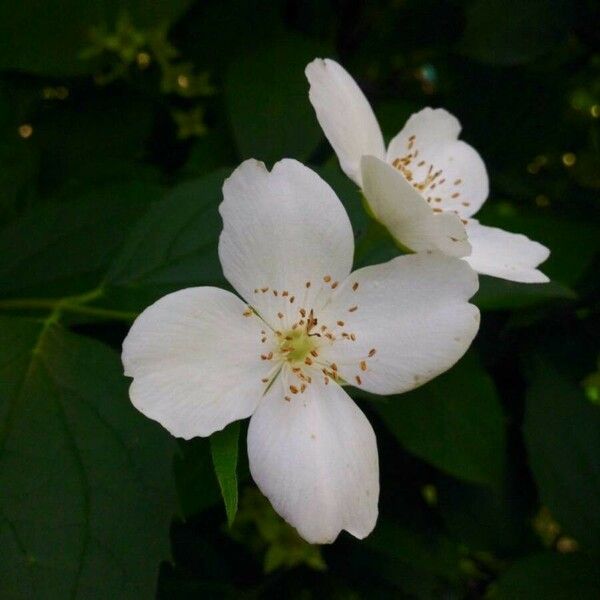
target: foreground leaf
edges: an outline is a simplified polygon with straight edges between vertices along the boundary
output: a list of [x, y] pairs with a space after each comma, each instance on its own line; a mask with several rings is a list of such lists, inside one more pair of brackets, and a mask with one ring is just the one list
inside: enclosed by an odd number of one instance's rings
[[159, 562], [169, 556], [168, 528], [176, 506], [171, 474], [174, 443], [162, 429], [136, 412], [130, 404], [118, 354], [98, 342], [68, 332], [50, 320], [42, 322], [32, 320], [0, 318], [0, 528], [0, 595], [4, 598], [148, 598], [154, 594]]
[[238, 492], [237, 469], [239, 442], [240, 423], [236, 421], [227, 426], [224, 430], [213, 433], [210, 438], [212, 459], [215, 471], [219, 484], [224, 502], [227, 516], [228, 524], [231, 527], [235, 518], [238, 506]]
[[378, 402], [374, 406], [390, 430], [409, 451], [455, 477], [482, 484], [498, 486], [502, 478], [505, 454], [505, 437], [503, 412], [493, 383], [476, 359], [474, 353], [468, 353], [458, 364], [446, 373], [420, 388], [401, 396], [390, 398], [388, 402]]
[[84, 293], [97, 286], [134, 223], [143, 213], [151, 201], [161, 198], [162, 190], [156, 185], [137, 182], [130, 182], [104, 186], [59, 202], [35, 207], [30, 212], [5, 226], [0, 232], [0, 295], [26, 297], [55, 297]]

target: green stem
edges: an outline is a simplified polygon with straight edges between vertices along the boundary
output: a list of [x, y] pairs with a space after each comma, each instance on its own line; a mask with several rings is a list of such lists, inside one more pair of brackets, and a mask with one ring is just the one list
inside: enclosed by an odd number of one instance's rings
[[137, 317], [137, 313], [103, 308], [84, 305], [86, 303], [98, 298], [102, 295], [102, 289], [98, 288], [87, 293], [77, 296], [62, 298], [25, 298], [2, 300], [0, 302], [0, 310], [50, 310], [53, 314], [57, 315], [61, 312], [67, 312], [111, 320], [119, 320], [129, 322], [133, 321]]

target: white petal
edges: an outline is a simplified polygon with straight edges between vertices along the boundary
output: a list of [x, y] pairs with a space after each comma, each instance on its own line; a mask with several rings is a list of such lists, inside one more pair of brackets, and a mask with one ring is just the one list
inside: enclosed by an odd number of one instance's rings
[[381, 160], [371, 156], [367, 156], [362, 159], [363, 194], [376, 219], [384, 225], [401, 245], [414, 251], [437, 250], [451, 256], [462, 257], [471, 253], [464, 226], [459, 217], [455, 213], [434, 212], [429, 204], [412, 186], [397, 169]]
[[[219, 254], [225, 276], [237, 291], [269, 321], [278, 313], [302, 306], [301, 302], [306, 301], [316, 308], [323, 277], [328, 275], [334, 280], [343, 280], [349, 273], [352, 265], [354, 244], [351, 225], [346, 211], [334, 192], [317, 174], [297, 161], [288, 159], [278, 162], [270, 173], [262, 162], [248, 160], [241, 164], [225, 182], [223, 189], [224, 199], [219, 209], [225, 225], [219, 241]], [[287, 299], [294, 296], [297, 302], [292, 307]], [[286, 299], [281, 297], [282, 290], [288, 292]], [[268, 293], [259, 292], [268, 286]], [[311, 282], [310, 289], [306, 288], [306, 282]]]
[[385, 148], [382, 135], [376, 118], [368, 101], [352, 77], [336, 62], [330, 59], [316, 59], [306, 67], [305, 73], [310, 84], [309, 98], [316, 112], [318, 120], [326, 136], [337, 155], [344, 172], [360, 186], [361, 182], [360, 169], [360, 160], [363, 155], [373, 155], [381, 158], [385, 158]]
[[251, 416], [262, 395], [265, 387], [261, 380], [273, 366], [268, 361], [261, 361], [261, 322], [257, 316], [243, 316], [246, 305], [233, 294], [217, 288], [201, 287], [182, 290], [165, 296], [149, 307], [137, 318], [124, 341], [122, 357], [126, 375], [134, 378], [129, 390], [131, 401], [145, 415], [159, 422], [174, 435], [188, 439], [197, 436], [207, 436], [233, 421]]
[[543, 283], [548, 282], [549, 278], [536, 268], [540, 264], [548, 258], [550, 251], [540, 243], [533, 241], [521, 234], [515, 234], [498, 228], [488, 227], [473, 219], [467, 223], [467, 231], [472, 248], [472, 254], [465, 259], [477, 272], [517, 282], [530, 283]]
[[408, 147], [409, 138], [414, 135], [415, 137], [413, 149], [421, 146], [425, 149], [435, 148], [438, 144], [457, 140], [461, 131], [461, 125], [457, 118], [445, 110], [427, 107], [409, 117], [404, 127], [390, 142], [388, 149], [388, 160], [392, 160], [410, 151]]
[[489, 191], [489, 183], [485, 165], [476, 150], [458, 138], [461, 129], [460, 124], [454, 116], [442, 109], [426, 108], [411, 116], [402, 130], [390, 143], [387, 154], [387, 162], [392, 163], [397, 159], [413, 153], [410, 163], [405, 167], [410, 170], [413, 183], [423, 182], [430, 175], [441, 172], [422, 193], [427, 198], [431, 198], [431, 203], [445, 210], [454, 211], [466, 218], [476, 213], [487, 198]]
[[[343, 321], [344, 325], [338, 329], [337, 338], [326, 350], [320, 350], [319, 361], [335, 362], [343, 379], [353, 385], [377, 394], [389, 394], [405, 392], [422, 384], [450, 368], [467, 350], [479, 327], [479, 310], [467, 301], [478, 289], [477, 274], [462, 260], [441, 255], [421, 253], [399, 257], [387, 263], [363, 268], [353, 273], [342, 285], [322, 315], [321, 322], [327, 324]], [[355, 334], [356, 340], [344, 338], [342, 332]]]
[[289, 394], [290, 401], [284, 400], [286, 377], [280, 377], [253, 415], [248, 432], [248, 454], [251, 473], [260, 490], [268, 497], [276, 511], [297, 530], [302, 537], [311, 543], [329, 543], [334, 541], [343, 528], [356, 537], [363, 538], [371, 532], [377, 521], [379, 486], [377, 446], [374, 431], [365, 416], [343, 389], [333, 382], [325, 386], [319, 377], [314, 379], [304, 393]]

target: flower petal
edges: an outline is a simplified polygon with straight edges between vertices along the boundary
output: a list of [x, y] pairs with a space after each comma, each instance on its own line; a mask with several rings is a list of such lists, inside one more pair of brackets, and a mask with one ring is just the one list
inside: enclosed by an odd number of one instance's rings
[[379, 487], [377, 446], [374, 432], [366, 417], [342, 388], [332, 382], [326, 387], [319, 377], [308, 385], [305, 392], [291, 395], [289, 402], [284, 399], [284, 387], [287, 376], [282, 376], [273, 386], [252, 417], [248, 432], [248, 454], [251, 473], [260, 490], [268, 497], [276, 511], [297, 530], [302, 537], [311, 543], [329, 543], [334, 541], [343, 528], [356, 537], [363, 538], [371, 532], [377, 520]]
[[261, 381], [272, 367], [271, 363], [260, 359], [260, 329], [264, 326], [257, 316], [242, 316], [247, 306], [230, 292], [210, 287], [188, 288], [165, 296], [146, 309], [135, 321], [123, 343], [122, 359], [126, 375], [134, 378], [130, 388], [130, 398], [135, 407], [149, 417], [159, 422], [174, 435], [188, 439], [197, 436], [207, 436], [233, 421], [250, 416], [261, 398], [265, 385]]
[[[478, 276], [463, 260], [447, 257], [437, 253], [429, 254], [424, 253], [398, 257], [387, 263], [364, 268], [354, 272], [342, 285], [321, 316], [321, 322], [328, 324], [339, 320], [344, 323], [334, 343], [320, 350], [319, 361], [335, 363], [342, 378], [351, 384], [377, 394], [391, 394], [405, 392], [422, 384], [443, 372], [457, 362], [468, 348], [479, 327], [479, 310], [467, 301], [478, 289]], [[344, 331], [355, 338], [343, 336]]]
[[529, 283], [544, 283], [549, 281], [548, 277], [540, 271], [536, 267], [547, 259], [550, 253], [549, 249], [537, 242], [532, 240], [521, 234], [516, 234], [497, 228], [481, 225], [476, 219], [470, 219], [467, 225], [467, 231], [472, 248], [472, 254], [466, 259], [473, 269], [480, 273], [518, 282]]
[[[434, 109], [427, 107], [412, 115], [408, 120], [403, 129], [390, 141], [387, 154], [389, 161], [401, 156], [417, 147], [423, 147], [423, 150], [435, 148], [439, 144], [457, 140], [461, 131], [461, 125], [457, 118], [444, 109]], [[413, 135], [415, 136], [413, 148], [409, 148], [408, 142]]]
[[414, 251], [437, 250], [451, 256], [462, 257], [471, 253], [464, 226], [459, 217], [455, 213], [434, 212], [425, 199], [410, 184], [398, 170], [381, 160], [371, 156], [364, 156], [361, 162], [364, 196], [376, 219], [384, 225], [401, 245]]
[[426, 108], [411, 116], [402, 130], [390, 143], [387, 154], [387, 161], [392, 164], [396, 160], [411, 154], [410, 163], [405, 163], [405, 169], [410, 171], [411, 183], [415, 184], [428, 181], [428, 177], [434, 177], [422, 191], [423, 197], [431, 199], [431, 204], [448, 211], [456, 211], [461, 217], [468, 217], [476, 213], [487, 198], [489, 191], [489, 183], [485, 165], [476, 150], [458, 138], [461, 129], [459, 121], [452, 115], [443, 109]]
[[[219, 254], [225, 275], [234, 288], [268, 320], [279, 312], [285, 313], [291, 306], [288, 300], [292, 297], [297, 297], [294, 309], [304, 300], [317, 307], [316, 297], [320, 293], [324, 276], [341, 281], [349, 274], [352, 265], [354, 245], [352, 229], [347, 213], [334, 192], [316, 173], [295, 160], [286, 159], [278, 162], [270, 173], [262, 162], [248, 160], [241, 164], [225, 182], [223, 189], [224, 199], [219, 209], [225, 225], [219, 241]], [[286, 298], [281, 297], [281, 291], [287, 291]], [[268, 288], [265, 294], [259, 290]], [[306, 287], [307, 282], [311, 282], [310, 288]]]
[[360, 186], [361, 185], [360, 162], [361, 157], [367, 154], [385, 158], [385, 147], [381, 131], [370, 104], [354, 80], [341, 65], [330, 59], [315, 59], [306, 68], [305, 72], [310, 84], [309, 98], [316, 112], [318, 120], [326, 136], [337, 155], [344, 172]]

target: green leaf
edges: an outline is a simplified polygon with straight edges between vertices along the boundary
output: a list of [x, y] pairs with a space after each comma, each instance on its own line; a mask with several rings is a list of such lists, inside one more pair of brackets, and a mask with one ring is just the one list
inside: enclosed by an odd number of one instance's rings
[[476, 483], [499, 487], [503, 475], [505, 456], [505, 442], [504, 415], [493, 383], [471, 351], [454, 367], [446, 373], [414, 391], [392, 398], [387, 402], [374, 403], [374, 407], [394, 435], [407, 450], [453, 476]]
[[195, 141], [192, 147], [186, 163], [181, 169], [180, 174], [185, 178], [196, 178], [204, 176], [215, 170], [237, 163], [237, 158], [234, 146], [227, 131], [220, 127], [218, 128], [213, 127], [209, 132]]
[[104, 282], [105, 298], [100, 301], [105, 306], [138, 311], [165, 294], [186, 287], [204, 285], [225, 285], [217, 251], [218, 237], [223, 226], [217, 209], [222, 199], [222, 184], [229, 171], [220, 170], [202, 178], [183, 183], [171, 191], [164, 200], [156, 204], [136, 224], [108, 273]]
[[571, 5], [565, 0], [477, 0], [468, 6], [466, 14], [466, 25], [460, 47], [465, 54], [482, 62], [497, 65], [512, 65], [530, 62], [549, 52], [566, 39], [571, 22]]
[[240, 423], [236, 421], [227, 426], [224, 430], [213, 433], [210, 438], [211, 450], [215, 472], [221, 491], [224, 502], [229, 527], [231, 527], [235, 518], [238, 506], [238, 493], [237, 470], [239, 441]]
[[189, 518], [218, 503], [221, 498], [221, 494], [214, 470], [210, 449], [210, 441], [205, 438], [195, 438], [187, 441], [179, 440], [181, 452], [175, 459], [174, 471], [178, 494], [184, 517]]
[[0, 69], [21, 70], [36, 74], [56, 77], [76, 75], [93, 72], [94, 64], [80, 58], [81, 51], [89, 45], [91, 30], [104, 26], [111, 30], [120, 14], [126, 13], [135, 27], [139, 29], [158, 28], [167, 26], [181, 16], [189, 4], [190, 0], [155, 0], [149, 3], [142, 0], [128, 0], [117, 2], [110, 0], [45, 0], [41, 2], [34, 0], [24, 0], [18, 3], [0, 3]]
[[547, 506], [566, 534], [573, 536], [582, 547], [600, 554], [600, 460], [600, 407], [589, 402], [580, 386], [566, 377], [552, 359], [540, 354], [531, 357], [531, 376], [527, 399], [523, 428], [530, 466], [537, 484], [542, 503]]
[[304, 161], [314, 151], [322, 137], [313, 109], [308, 100], [308, 85], [304, 73], [305, 66], [316, 57], [330, 54], [328, 50], [321, 44], [288, 34], [284, 38], [240, 59], [231, 66], [227, 74], [225, 92], [235, 139], [241, 158], [255, 158], [270, 164], [286, 156]]
[[12, 297], [50, 296], [58, 297], [83, 293], [98, 285], [133, 224], [143, 213], [151, 201], [162, 197], [162, 189], [155, 185], [132, 182], [95, 188], [87, 193], [55, 203], [37, 206], [25, 215], [11, 222], [0, 231], [0, 295]]
[[221, 77], [232, 60], [255, 51], [259, 47], [268, 43], [274, 38], [286, 34], [283, 22], [284, 4], [278, 0], [254, 0], [250, 4], [236, 0], [221, 0], [217, 3], [196, 3], [187, 18], [178, 23], [177, 30], [178, 37], [182, 40], [180, 46], [185, 56], [190, 58], [199, 70], [208, 69], [214, 72], [215, 77]]
[[550, 302], [565, 301], [571, 301], [577, 298], [576, 292], [566, 286], [554, 281], [542, 284], [517, 283], [494, 277], [482, 275], [479, 279], [479, 289], [472, 302], [482, 310], [507, 310], [527, 308]]
[[571, 555], [566, 555], [543, 553], [524, 558], [514, 564], [494, 584], [489, 595], [490, 600], [596, 600], [600, 595], [600, 570], [591, 560], [581, 554]]
[[129, 402], [119, 355], [101, 343], [68, 332], [50, 319], [45, 322], [23, 319], [0, 318], [0, 541], [0, 596], [7, 598], [144, 598], [153, 596], [160, 561], [169, 557], [169, 522], [177, 506], [170, 472], [175, 445], [163, 429], [138, 413]]

